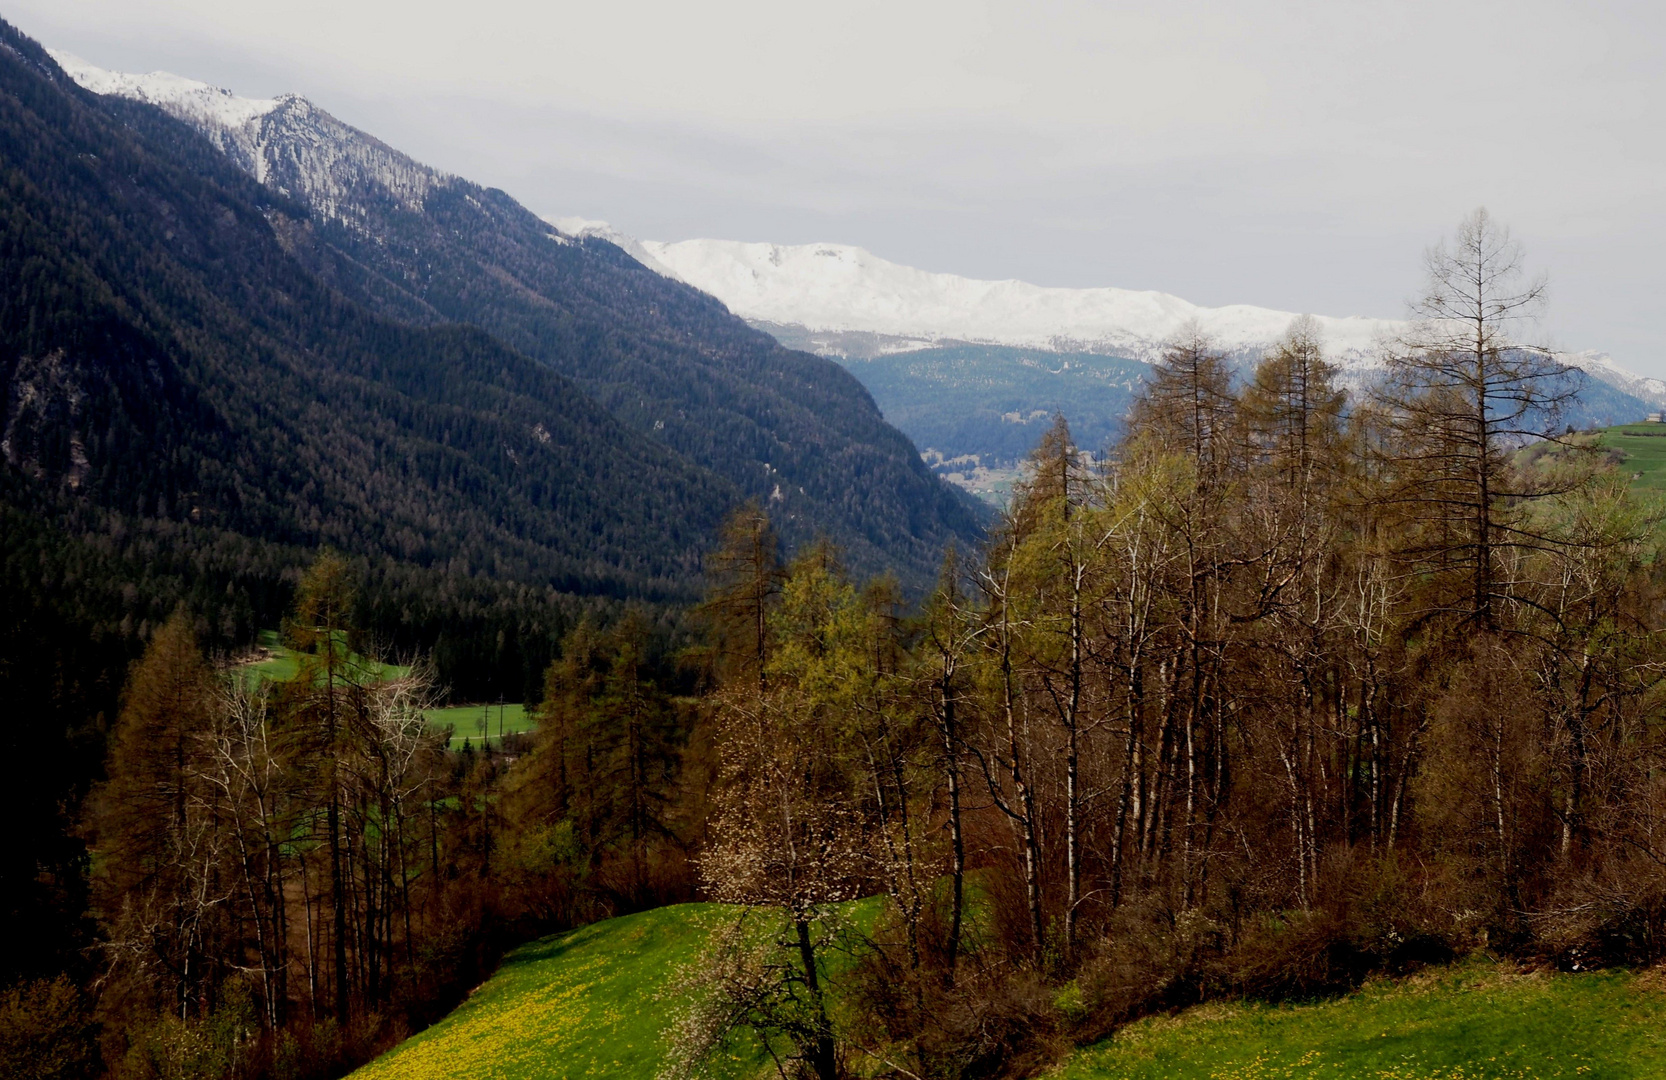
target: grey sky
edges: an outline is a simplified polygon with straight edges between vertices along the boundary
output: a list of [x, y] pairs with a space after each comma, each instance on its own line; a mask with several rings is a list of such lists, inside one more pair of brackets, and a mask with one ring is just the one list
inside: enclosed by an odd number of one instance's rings
[[1331, 314], [1398, 315], [1420, 279], [1421, 252], [1479, 203], [1510, 224], [1553, 285], [1550, 330], [1559, 346], [1606, 349], [1632, 369], [1666, 378], [1666, 205], [1666, 13], [1658, 3], [1217, 3], [629, 2], [567, 3], [297, 0], [279, 5], [222, 0], [14, 0], [3, 13], [27, 33], [114, 70], [170, 70], [258, 97], [293, 90], [424, 161], [506, 190], [539, 213], [595, 216], [639, 237], [849, 242], [924, 269], [1051, 284], [1159, 288], [1205, 304], [1244, 302]]

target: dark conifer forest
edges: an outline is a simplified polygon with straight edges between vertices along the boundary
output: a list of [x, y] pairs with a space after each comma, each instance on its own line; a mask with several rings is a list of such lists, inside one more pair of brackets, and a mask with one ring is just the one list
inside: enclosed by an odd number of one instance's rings
[[[1429, 281], [1376, 386], [1346, 389], [1305, 317], [1243, 375], [1194, 323], [1146, 373], [1114, 443], [1081, 448], [1060, 415], [994, 522], [934, 480], [857, 385], [831, 364], [777, 347], [692, 290], [653, 276], [601, 241], [559, 242], [506, 195], [456, 183], [416, 213], [386, 205], [347, 221], [246, 176], [202, 135], [149, 108], [80, 91], [33, 42], [0, 24], [0, 717], [18, 767], [0, 795], [11, 829], [0, 860], [0, 1076], [323, 1080], [344, 1075], [461, 1003], [517, 943], [687, 899], [731, 903], [735, 928], [681, 976], [669, 1075], [692, 1077], [745, 1049], [794, 1079], [1025, 1077], [1137, 1018], [1208, 1000], [1306, 1000], [1481, 951], [1561, 971], [1653, 963], [1666, 955], [1666, 663], [1661, 511], [1558, 416], [1576, 400], [1578, 377], [1517, 333], [1544, 300], [1505, 230], [1480, 210], [1429, 256]], [[478, 741], [429, 721], [438, 705], [523, 701], [536, 730]]]

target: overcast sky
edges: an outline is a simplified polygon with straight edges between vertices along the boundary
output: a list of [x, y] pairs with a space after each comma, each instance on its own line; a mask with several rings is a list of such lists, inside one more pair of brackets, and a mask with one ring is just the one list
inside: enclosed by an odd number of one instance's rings
[[1093, 3], [728, 0], [467, 1], [13, 0], [0, 13], [43, 42], [117, 71], [168, 70], [260, 97], [292, 90], [425, 162], [505, 190], [539, 213], [603, 218], [633, 236], [856, 243], [899, 263], [978, 277], [1161, 289], [1203, 304], [1248, 303], [1326, 314], [1399, 315], [1420, 281], [1422, 252], [1478, 204], [1509, 224], [1553, 286], [1549, 332], [1560, 347], [1605, 349], [1632, 369], [1666, 378], [1666, 206], [1666, 4], [1562, 2]]

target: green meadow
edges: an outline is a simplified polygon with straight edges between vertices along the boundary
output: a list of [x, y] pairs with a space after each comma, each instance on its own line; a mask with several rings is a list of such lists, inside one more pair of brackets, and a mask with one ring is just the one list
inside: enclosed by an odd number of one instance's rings
[[1607, 428], [1599, 432], [1597, 445], [1623, 455], [1619, 468], [1631, 476], [1633, 489], [1651, 492], [1666, 492], [1666, 423], [1638, 423]]
[[[299, 656], [282, 643], [281, 635], [275, 630], [260, 631], [257, 640], [256, 658], [239, 665], [237, 669], [250, 681], [289, 681], [296, 677], [300, 664]], [[403, 666], [378, 662], [352, 652], [347, 659], [348, 665], [369, 676], [391, 679], [402, 676], [410, 670]]]
[[[1134, 1023], [1102, 1043], [1076, 1050], [1046, 1074], [1052, 1080], [1599, 1080], [1666, 1077], [1666, 973], [1529, 974], [1489, 960], [1474, 959], [1404, 979], [1375, 981], [1352, 995], [1301, 1004], [1215, 1003]], [[510, 955], [497, 973], [452, 1014], [354, 1074], [356, 1080], [652, 1080], [667, 1062], [668, 1036], [688, 991], [690, 967], [737, 910], [719, 905], [690, 903], [618, 918], [529, 944]], [[728, 1061], [716, 1072], [737, 1077], [774, 1075], [761, 1057]]]
[[1666, 981], [1659, 973], [1525, 974], [1483, 959], [1401, 980], [1375, 982], [1353, 995], [1309, 1004], [1273, 1006], [1253, 1003], [1209, 1005], [1132, 1024], [1104, 1043], [1078, 1052], [1051, 1075], [1057, 1080], [1513, 1080], [1615, 1080], [1666, 1076]]
[[[425, 716], [436, 730], [451, 732], [451, 749], [459, 749], [466, 738], [475, 746], [498, 742], [503, 735], [531, 732], [537, 726], [521, 702], [448, 706], [429, 710]], [[256, 658], [239, 665], [237, 669], [245, 679], [255, 682], [280, 682], [295, 679], [299, 669], [299, 657], [283, 644], [278, 631], [268, 630], [259, 633]], [[405, 675], [409, 669], [403, 666], [376, 662], [355, 653], [349, 656], [349, 664], [370, 676], [392, 679]]]
[[463, 705], [446, 707], [430, 710], [426, 715], [431, 725], [438, 729], [451, 731], [450, 749], [460, 749], [465, 738], [474, 746], [498, 742], [502, 735], [532, 732], [536, 726], [535, 719], [527, 713], [522, 703], [507, 704]]
[[[686, 994], [682, 978], [716, 934], [733, 921], [737, 909], [715, 904], [684, 904], [613, 919], [532, 943], [509, 954], [497, 973], [448, 1016], [353, 1074], [356, 1080], [572, 1080], [616, 1077], [652, 1080], [667, 1059], [667, 1036]], [[734, 1061], [735, 1077], [752, 1077], [760, 1061]]]

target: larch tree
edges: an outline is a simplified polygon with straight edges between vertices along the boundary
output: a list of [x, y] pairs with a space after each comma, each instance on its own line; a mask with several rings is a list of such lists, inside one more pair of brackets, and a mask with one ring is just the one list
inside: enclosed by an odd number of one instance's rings
[[211, 795], [203, 775], [207, 763], [203, 739], [211, 724], [217, 686], [197, 644], [190, 616], [182, 608], [159, 629], [132, 670], [112, 734], [105, 782], [92, 799], [91, 832], [98, 859], [94, 887], [115, 919], [116, 932], [110, 946], [137, 966], [141, 985], [165, 991], [166, 1007], [180, 1018], [203, 1007], [206, 922], [218, 900], [219, 834], [207, 810]]
[[1128, 430], [1176, 452], [1187, 454], [1196, 462], [1201, 483], [1210, 483], [1227, 467], [1232, 456], [1233, 419], [1237, 403], [1233, 390], [1231, 367], [1215, 341], [1195, 319], [1180, 327], [1166, 343], [1129, 415]]
[[709, 626], [715, 653], [712, 666], [720, 679], [732, 682], [737, 672], [746, 672], [761, 685], [767, 680], [770, 612], [778, 599], [784, 578], [778, 540], [767, 514], [753, 501], [735, 510], [721, 527], [717, 549], [706, 557], [704, 567], [708, 592], [701, 611]]
[[298, 657], [298, 675], [289, 688], [295, 699], [286, 703], [293, 717], [294, 761], [307, 782], [318, 791], [325, 808], [325, 843], [329, 859], [335, 1015], [338, 1023], [347, 1024], [352, 1012], [351, 973], [349, 966], [349, 872], [343, 826], [343, 776], [340, 764], [348, 752], [354, 710], [359, 707], [351, 644], [356, 636], [353, 622], [354, 594], [348, 564], [339, 556], [326, 551], [313, 563], [301, 580], [294, 613], [285, 626], [285, 638]]
[[1394, 450], [1402, 477], [1395, 499], [1410, 508], [1422, 526], [1404, 553], [1455, 579], [1453, 592], [1435, 605], [1490, 630], [1498, 625], [1497, 605], [1508, 597], [1512, 583], [1501, 574], [1501, 557], [1506, 550], [1541, 548], [1545, 540], [1521, 515], [1523, 504], [1553, 491], [1511, 466], [1510, 454], [1526, 440], [1546, 437], [1580, 388], [1579, 373], [1531, 339], [1547, 299], [1544, 277], [1526, 277], [1522, 249], [1483, 207], [1461, 221], [1452, 242], [1428, 250], [1426, 288], [1411, 306], [1410, 330], [1387, 344], [1388, 380], [1382, 396], [1395, 430]]
[[829, 548], [818, 544], [795, 561], [766, 629], [770, 635], [767, 677], [754, 680], [748, 670], [716, 695], [719, 767], [708, 845], [701, 859], [701, 878], [713, 899], [776, 911], [785, 919], [792, 962], [761, 968], [775, 984], [775, 996], [791, 1002], [783, 1027], [796, 1046], [795, 1057], [819, 1080], [838, 1080], [838, 1054], [815, 924], [834, 915], [833, 905], [859, 895], [871, 867], [845, 720], [836, 710], [849, 648], [862, 645], [860, 599], [839, 572]]

